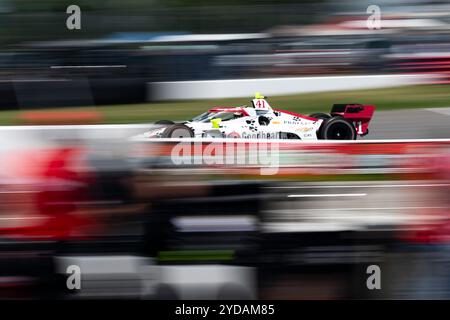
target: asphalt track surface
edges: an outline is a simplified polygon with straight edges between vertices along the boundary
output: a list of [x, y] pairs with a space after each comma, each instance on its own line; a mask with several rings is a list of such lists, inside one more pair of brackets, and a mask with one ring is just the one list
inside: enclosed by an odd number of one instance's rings
[[369, 134], [360, 140], [385, 139], [422, 139], [445, 138], [450, 138], [450, 107], [446, 108], [412, 109], [376, 112], [369, 127]]
[[316, 183], [285, 183], [275, 184], [266, 187], [266, 191], [277, 199], [272, 201], [263, 210], [266, 218], [265, 229], [270, 232], [295, 232], [332, 231], [371, 229], [392, 230], [401, 225], [415, 223], [428, 219], [438, 219], [444, 213], [448, 212], [448, 202], [447, 197], [450, 184], [441, 182], [425, 181], [383, 181], [379, 182], [338, 182]]
[[[369, 126], [369, 134], [364, 137], [359, 137], [358, 140], [380, 140], [403, 139], [450, 139], [450, 107], [445, 108], [435, 108], [407, 109], [391, 111], [376, 111], [372, 120]], [[37, 129], [42, 130], [46, 130], [53, 129], [60, 132], [66, 131], [67, 136], [77, 132], [84, 137], [100, 136], [102, 137], [109, 132], [113, 132], [112, 137], [125, 139], [144, 132], [151, 128], [151, 124], [126, 124], [122, 125], [77, 125], [55, 126], [5, 126], [1, 128], [3, 143], [9, 140], [4, 136], [10, 134], [12, 139], [24, 134], [29, 134], [33, 135], [32, 131]]]

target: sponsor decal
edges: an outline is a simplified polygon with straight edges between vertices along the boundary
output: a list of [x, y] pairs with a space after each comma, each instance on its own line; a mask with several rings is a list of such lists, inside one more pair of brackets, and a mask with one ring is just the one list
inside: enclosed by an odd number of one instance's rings
[[242, 138], [247, 139], [279, 139], [279, 133], [277, 132], [256, 132], [252, 133], [244, 133], [242, 134]]

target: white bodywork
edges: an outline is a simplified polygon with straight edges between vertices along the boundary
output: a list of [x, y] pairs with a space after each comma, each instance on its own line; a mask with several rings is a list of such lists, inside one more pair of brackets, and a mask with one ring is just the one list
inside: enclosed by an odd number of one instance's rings
[[[251, 107], [247, 106], [237, 107], [216, 107], [183, 124], [193, 129], [195, 138], [226, 138], [271, 139], [287, 139], [318, 140], [317, 133], [321, 125], [323, 120], [297, 114], [286, 111], [272, 109], [268, 102], [264, 99], [253, 99]], [[166, 125], [153, 129], [139, 136], [142, 138], [150, 138], [161, 137], [167, 126]]]

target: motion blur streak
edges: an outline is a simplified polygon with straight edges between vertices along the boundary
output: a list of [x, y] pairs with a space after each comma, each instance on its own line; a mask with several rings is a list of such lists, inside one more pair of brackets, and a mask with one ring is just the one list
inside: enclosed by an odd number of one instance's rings
[[[256, 167], [239, 163], [218, 165], [194, 164], [175, 165], [170, 156], [178, 141], [158, 140], [140, 142], [129, 139], [140, 129], [132, 126], [118, 134], [117, 127], [73, 126], [2, 129], [0, 156], [1, 165], [0, 258], [1, 298], [57, 298], [232, 299], [375, 298], [449, 298], [448, 273], [450, 155], [450, 140], [415, 140], [399, 142], [335, 142], [315, 143], [299, 142], [279, 143], [280, 170], [277, 175], [261, 176]], [[379, 265], [382, 272], [382, 290], [368, 290], [366, 286], [366, 267], [373, 264]], [[71, 290], [67, 285], [68, 267], [76, 265], [81, 269], [81, 288]]]
[[[0, 156], [0, 299], [85, 299], [108, 298], [145, 299], [400, 299], [431, 298], [450, 299], [450, 6], [447, 0], [357, 0], [132, 0], [77, 0], [72, 4], [80, 7], [79, 28], [69, 29], [67, 7], [71, 1], [51, 0], [40, 1], [0, 0]], [[312, 121], [326, 120], [331, 106], [335, 117], [348, 116], [359, 133], [358, 141], [333, 140], [307, 141], [292, 132], [277, 132], [286, 140], [261, 141], [260, 126], [283, 124], [261, 114], [248, 122], [238, 110], [256, 92], [280, 112]], [[229, 118], [205, 118], [205, 136], [189, 139], [193, 130], [179, 130], [185, 122], [212, 108], [226, 108]], [[251, 131], [247, 139], [222, 140], [216, 129], [231, 119], [242, 119]], [[380, 267], [381, 290], [367, 287], [369, 265]], [[172, 158], [181, 142], [171, 137], [184, 136], [191, 162]], [[221, 149], [231, 161], [210, 161]], [[299, 129], [304, 137], [315, 137], [321, 131]], [[374, 21], [368, 6], [379, 9], [381, 21]], [[243, 146], [232, 156], [224, 144]], [[346, 137], [337, 131], [333, 138]], [[229, 136], [246, 138], [234, 132]]]

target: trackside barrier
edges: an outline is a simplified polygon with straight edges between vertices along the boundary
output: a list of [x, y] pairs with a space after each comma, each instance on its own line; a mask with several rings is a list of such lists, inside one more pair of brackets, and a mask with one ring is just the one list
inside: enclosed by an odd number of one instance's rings
[[[444, 171], [450, 171], [450, 139], [394, 140], [375, 140], [335, 142], [326, 141], [304, 142], [284, 140], [274, 140], [218, 139], [213, 140], [193, 139], [149, 139], [141, 140], [135, 154], [138, 159], [158, 159], [158, 167], [168, 166], [174, 169], [179, 168], [196, 170], [200, 173], [211, 174], [207, 169], [216, 170], [220, 173], [247, 175], [270, 175], [290, 177], [332, 176], [355, 175], [376, 175], [388, 178], [416, 179], [429, 178]], [[263, 173], [262, 168], [270, 169]]]
[[[104, 150], [109, 147], [106, 142], [115, 141], [115, 151], [120, 150], [122, 157], [130, 158], [139, 166], [150, 167], [154, 169], [193, 170], [199, 174], [224, 173], [229, 174], [303, 178], [317, 176], [372, 175], [381, 176], [386, 175], [390, 178], [397, 176], [403, 179], [414, 178], [427, 178], [431, 175], [446, 174], [450, 169], [450, 139], [388, 140], [323, 141], [225, 139], [148, 139], [136, 138], [136, 135], [151, 128], [149, 123], [137, 125], [104, 125], [32, 126], [12, 126], [0, 128], [1, 155], [10, 154], [12, 149], [25, 148], [37, 149], [50, 145], [52, 140], [58, 140], [58, 144], [77, 141], [81, 144], [95, 146], [85, 149], [89, 152], [95, 152], [100, 145]], [[117, 150], [117, 142], [121, 143]]]
[[248, 79], [226, 80], [185, 81], [163, 82], [153, 82], [147, 84], [147, 101], [159, 101], [231, 98], [251, 96], [255, 92], [264, 92], [265, 95], [270, 96], [333, 91], [371, 89], [410, 85], [429, 82], [430, 74], [410, 74], [380, 75], [333, 76], [296, 77], [282, 78]]

